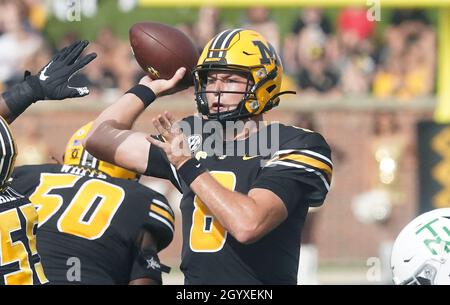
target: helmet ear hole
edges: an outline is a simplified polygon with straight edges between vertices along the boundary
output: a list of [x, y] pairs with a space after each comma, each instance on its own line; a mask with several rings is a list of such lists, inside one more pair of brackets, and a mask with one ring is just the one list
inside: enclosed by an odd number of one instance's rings
[[276, 85], [272, 85], [270, 86], [266, 89], [268, 93], [271, 93], [276, 87]]

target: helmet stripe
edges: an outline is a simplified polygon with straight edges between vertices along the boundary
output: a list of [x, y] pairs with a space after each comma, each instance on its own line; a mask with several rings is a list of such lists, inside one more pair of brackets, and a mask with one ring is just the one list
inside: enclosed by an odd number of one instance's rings
[[218, 46], [220, 46], [229, 33], [233, 31], [231, 30], [225, 30], [218, 34], [214, 40], [211, 44], [209, 50], [208, 57], [210, 58], [214, 58], [218, 57], [218, 51], [211, 51], [218, 48]]
[[[242, 30], [240, 29], [236, 29], [227, 35], [220, 48], [221, 50], [225, 49], [229, 47], [229, 45], [236, 34]], [[224, 56], [224, 51], [220, 51], [218, 57], [221, 58]], [[226, 54], [226, 51], [225, 52]]]
[[83, 147], [83, 153], [82, 153], [80, 165], [85, 166], [86, 166], [87, 160], [88, 155], [84, 152], [86, 152], [86, 149], [85, 151]]
[[0, 119], [0, 138], [1, 150], [2, 154], [0, 162], [0, 185], [2, 186], [6, 181], [8, 179], [14, 165], [14, 160], [16, 152], [15, 147], [13, 140], [12, 135], [8, 127], [6, 122], [2, 119]]
[[91, 168], [96, 169], [97, 169], [97, 159], [84, 149], [83, 150], [80, 165]]
[[92, 163], [92, 167], [96, 169], [97, 169], [98, 165], [98, 159], [94, 157], [91, 155], [92, 157], [92, 161], [91, 159]]
[[218, 45], [220, 45], [224, 38], [228, 33], [232, 31], [230, 28], [229, 30], [225, 30], [218, 34], [214, 40], [214, 41], [211, 45], [210, 49], [216, 49]]

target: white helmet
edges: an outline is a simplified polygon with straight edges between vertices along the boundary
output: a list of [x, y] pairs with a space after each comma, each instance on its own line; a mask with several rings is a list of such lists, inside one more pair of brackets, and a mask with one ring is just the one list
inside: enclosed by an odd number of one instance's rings
[[440, 208], [423, 214], [417, 217], [404, 227], [395, 241], [392, 252], [391, 259], [391, 269], [393, 273], [393, 280], [395, 284], [408, 284], [412, 285], [435, 284], [437, 285], [450, 284], [450, 208]]

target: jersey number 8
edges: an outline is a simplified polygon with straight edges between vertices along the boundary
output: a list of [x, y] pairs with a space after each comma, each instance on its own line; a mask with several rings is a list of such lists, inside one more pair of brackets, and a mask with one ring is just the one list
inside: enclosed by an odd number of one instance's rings
[[[193, 252], [216, 252], [221, 250], [225, 243], [227, 236], [227, 232], [219, 222], [214, 217], [198, 196], [194, 196], [194, 207], [191, 230], [190, 231], [190, 247]], [[227, 171], [211, 171], [210, 173], [220, 184], [226, 188], [234, 191], [236, 183], [236, 177], [234, 173]]]

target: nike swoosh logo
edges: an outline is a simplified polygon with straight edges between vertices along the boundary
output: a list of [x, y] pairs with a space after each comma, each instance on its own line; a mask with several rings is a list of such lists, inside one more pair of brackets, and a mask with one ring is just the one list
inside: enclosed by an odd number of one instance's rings
[[252, 156], [250, 156], [244, 155], [242, 158], [244, 161], [259, 157], [260, 157], [260, 155]]
[[415, 257], [413, 256], [408, 259], [404, 259], [404, 261], [403, 259], [404, 263], [409, 263], [412, 259], [413, 258]]
[[202, 165], [200, 164], [194, 166], [197, 168], [198, 168]]
[[40, 73], [39, 79], [43, 81], [44, 81], [50, 77], [45, 75], [45, 74], [50, 65], [54, 62], [52, 60], [48, 65], [44, 67], [44, 68]]

